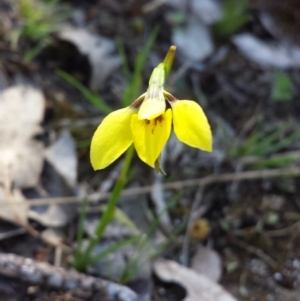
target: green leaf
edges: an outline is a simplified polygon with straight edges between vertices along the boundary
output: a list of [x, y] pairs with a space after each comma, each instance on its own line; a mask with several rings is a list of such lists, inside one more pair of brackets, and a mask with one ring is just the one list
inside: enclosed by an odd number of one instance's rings
[[292, 80], [289, 75], [286, 74], [282, 71], [277, 69], [274, 73], [274, 77], [272, 87], [272, 98], [276, 101], [288, 101], [292, 99], [293, 94], [292, 92], [293, 84]]
[[159, 28], [157, 25], [153, 30], [146, 44], [140, 52], [139, 52], [135, 61], [134, 71], [129, 87], [125, 90], [123, 98], [123, 102], [122, 100], [124, 106], [128, 106], [130, 104], [139, 96], [140, 92], [141, 84], [142, 72], [144, 68], [145, 62], [153, 45], [155, 40], [158, 33]]
[[96, 263], [110, 254], [117, 251], [123, 247], [130, 244], [137, 242], [142, 239], [142, 235], [136, 235], [138, 236], [131, 237], [127, 239], [120, 241], [112, 245], [102, 252], [93, 257], [88, 260], [88, 265], [91, 265], [96, 264]]
[[93, 92], [87, 88], [70, 74], [62, 70], [57, 70], [57, 74], [61, 76], [64, 79], [70, 84], [80, 91], [83, 96], [96, 108], [98, 109], [105, 114], [109, 114], [112, 110], [111, 109], [105, 102], [97, 93]]
[[227, 36], [235, 32], [250, 20], [250, 14], [247, 12], [248, 8], [248, 4], [249, 0], [225, 0], [223, 10], [223, 14], [221, 20], [215, 25], [214, 30], [217, 35], [223, 36]]

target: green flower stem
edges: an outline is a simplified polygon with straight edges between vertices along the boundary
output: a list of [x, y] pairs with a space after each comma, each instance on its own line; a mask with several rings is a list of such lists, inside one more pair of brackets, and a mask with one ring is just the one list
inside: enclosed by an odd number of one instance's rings
[[124, 161], [121, 172], [113, 189], [112, 194], [109, 200], [105, 210], [97, 226], [93, 237], [89, 241], [88, 245], [85, 251], [79, 257], [75, 258], [74, 265], [76, 269], [81, 271], [85, 270], [90, 263], [91, 254], [93, 250], [101, 238], [105, 229], [112, 219], [114, 217], [115, 209], [121, 193], [127, 181], [127, 176], [131, 163], [134, 152], [134, 148], [132, 144], [126, 153]]

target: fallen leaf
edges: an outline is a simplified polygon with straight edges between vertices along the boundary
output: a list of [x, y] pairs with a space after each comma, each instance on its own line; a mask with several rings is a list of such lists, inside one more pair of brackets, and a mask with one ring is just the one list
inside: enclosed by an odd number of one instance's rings
[[42, 206], [33, 206], [29, 212], [29, 216], [30, 218], [35, 220], [44, 226], [56, 228], [57, 227], [62, 227], [66, 225], [72, 220], [76, 213], [76, 207], [68, 204], [64, 204], [60, 205], [54, 204], [56, 205]]
[[299, 0], [285, 0], [287, 1], [275, 0], [271, 1], [265, 0], [257, 0], [253, 2], [252, 9], [255, 9], [255, 13], [259, 18], [262, 25], [267, 31], [277, 39], [283, 41], [289, 41], [293, 43], [299, 44], [299, 38], [300, 16], [300, 4]]
[[92, 70], [92, 75], [90, 85], [91, 89], [97, 90], [103, 86], [106, 80], [111, 74], [115, 70], [121, 65], [121, 60], [119, 56], [112, 54], [116, 47], [114, 41], [110, 39], [97, 35], [91, 33], [85, 29], [67, 28], [59, 34], [61, 39], [72, 43], [77, 47], [80, 52], [88, 57]]
[[[45, 152], [46, 162], [41, 181], [43, 184], [46, 195], [50, 197], [73, 196], [77, 190], [77, 159], [75, 143], [72, 137], [68, 131], [64, 131], [60, 136]], [[29, 217], [41, 223], [42, 225], [50, 227], [61, 227], [66, 225], [73, 219], [76, 214], [76, 207], [72, 204], [50, 204], [48, 205], [34, 206], [29, 210]], [[35, 197], [41, 198], [43, 196], [38, 193]]]
[[[27, 218], [28, 214], [28, 208], [30, 208], [26, 205], [26, 201], [20, 190], [15, 188], [10, 191], [0, 186], [0, 203], [1, 205], [1, 200], [3, 200], [7, 203], [11, 202], [10, 204], [3, 204], [1, 207], [0, 214], [0, 218], [18, 225], [27, 227], [28, 222]], [[19, 204], [17, 205], [13, 203], [16, 202], [20, 202], [20, 201], [24, 202], [24, 204], [20, 206]]]
[[70, 133], [66, 129], [60, 136], [58, 140], [46, 149], [45, 156], [47, 160], [63, 178], [70, 187], [75, 187], [77, 179], [77, 157], [74, 139], [73, 138]]
[[40, 90], [28, 85], [17, 85], [4, 90], [0, 94], [0, 182], [4, 183], [8, 178], [15, 188], [25, 188], [35, 186], [39, 179], [43, 165], [44, 148], [42, 143], [34, 139], [35, 135], [39, 134], [42, 130], [39, 124], [43, 118], [45, 102], [43, 94]]
[[[52, 204], [49, 201], [49, 205], [39, 205], [31, 207], [29, 213], [29, 217], [37, 221], [43, 225], [49, 227], [60, 227], [64, 226], [70, 222], [74, 218], [77, 213], [77, 207], [72, 204]], [[30, 194], [26, 194], [28, 198], [36, 198], [73, 196], [75, 196], [74, 188], [71, 188], [49, 163], [46, 162], [43, 172], [41, 180], [43, 187], [42, 189], [32, 191]]]
[[180, 52], [189, 59], [196, 61], [200, 61], [206, 58], [213, 52], [214, 48], [209, 28], [196, 18], [194, 16], [190, 16], [187, 21], [186, 27], [179, 29], [175, 29], [172, 36], [172, 41], [175, 46], [176, 44], [179, 52]]
[[61, 228], [46, 228], [41, 234], [41, 236], [43, 239], [45, 241], [52, 244], [53, 245], [57, 245], [62, 244], [65, 238], [65, 236]]
[[191, 268], [196, 272], [200, 274], [204, 275], [210, 279], [215, 282], [217, 282], [220, 280], [222, 273], [222, 262], [220, 257], [218, 253], [210, 248], [209, 247], [199, 246], [191, 261]]
[[254, 62], [263, 66], [270, 67], [288, 68], [293, 67], [300, 67], [300, 47], [291, 45], [286, 43], [265, 42], [248, 33], [244, 33], [234, 36], [232, 40], [234, 44], [245, 57]]
[[219, 3], [213, 0], [192, 0], [190, 3], [193, 14], [200, 18], [203, 23], [209, 25], [213, 24], [220, 20], [221, 19], [222, 11], [221, 7]]
[[270, 13], [263, 11], [259, 14], [259, 18], [262, 24], [267, 31], [273, 36], [280, 40], [280, 39], [287, 40], [287, 37], [282, 30], [282, 28], [278, 27], [276, 22], [272, 15]]
[[173, 261], [161, 259], [155, 261], [153, 267], [156, 274], [162, 281], [179, 283], [181, 285], [185, 288], [187, 292], [187, 297], [182, 301], [238, 301], [220, 286], [205, 276], [197, 273], [190, 269], [180, 265]]

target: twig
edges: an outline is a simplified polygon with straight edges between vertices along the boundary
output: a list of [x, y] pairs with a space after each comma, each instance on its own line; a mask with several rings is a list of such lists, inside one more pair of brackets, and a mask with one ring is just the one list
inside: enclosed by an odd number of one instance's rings
[[264, 231], [263, 234], [268, 236], [271, 237], [277, 237], [284, 236], [298, 230], [299, 232], [300, 228], [300, 221], [298, 221], [290, 226], [282, 229], [274, 230]]
[[234, 237], [231, 237], [230, 241], [239, 247], [247, 251], [248, 253], [253, 254], [257, 256], [274, 269], [277, 269], [275, 268], [279, 266], [278, 265], [275, 260], [265, 253], [260, 249], [257, 248], [242, 241], [241, 241]]
[[133, 291], [126, 287], [98, 278], [79, 273], [72, 270], [66, 270], [62, 268], [53, 266], [47, 263], [35, 261], [32, 259], [26, 258], [12, 254], [8, 254], [0, 253], [0, 274], [22, 280], [30, 284], [43, 286], [59, 290], [65, 290], [83, 294], [89, 298], [92, 296], [100, 294], [101, 298], [110, 301], [137, 301], [137, 296]]
[[[19, 198], [22, 194], [19, 189], [15, 189], [13, 193], [11, 180], [9, 176], [8, 167], [5, 173], [4, 186], [5, 195], [6, 195], [8, 199], [8, 203], [12, 206], [12, 208], [11, 216], [8, 220], [20, 226], [24, 229], [31, 235], [36, 238], [40, 239], [52, 245], [59, 246], [66, 251], [70, 253], [71, 248], [63, 244], [56, 244], [43, 238], [38, 231], [29, 224], [27, 214], [29, 207], [25, 199], [22, 196], [21, 201], [18, 197], [17, 201], [14, 197], [14, 195], [18, 195]], [[20, 211], [17, 205], [20, 201], [27, 206]], [[11, 208], [7, 208], [10, 210]], [[1, 185], [0, 188], [1, 190]]]
[[270, 160], [274, 160], [278, 159], [278, 160], [282, 159], [287, 158], [295, 160], [299, 160], [300, 158], [300, 151], [290, 151], [282, 153], [281, 153], [270, 156], [266, 157], [268, 158], [262, 157], [264, 158], [252, 156], [253, 157], [245, 157], [238, 160], [238, 163], [245, 165], [249, 165], [259, 163], [265, 161], [266, 159]]
[[[296, 167], [291, 167], [287, 168], [271, 169], [262, 170], [246, 171], [238, 173], [231, 173], [216, 175], [211, 175], [206, 177], [186, 180], [182, 181], [177, 181], [170, 183], [166, 183], [162, 185], [163, 190], [170, 189], [179, 190], [186, 187], [201, 186], [207, 186], [216, 183], [223, 183], [237, 180], [241, 181], [280, 177], [293, 177], [300, 176], [300, 168]], [[87, 196], [75, 197], [47, 198], [35, 200], [27, 200], [26, 202], [20, 201], [14, 201], [14, 204], [20, 206], [24, 205], [29, 206], [56, 204], [79, 203], [86, 198], [88, 202], [97, 202], [101, 200], [105, 200], [110, 197], [111, 193], [95, 193]], [[121, 196], [129, 196], [146, 194], [151, 192], [153, 188], [151, 184], [150, 186], [131, 188], [123, 190]], [[3, 199], [0, 202], [0, 206], [10, 206], [11, 204], [9, 200]]]
[[[230, 184], [229, 191], [229, 195], [231, 200], [237, 200], [238, 196], [238, 190], [240, 183], [240, 181], [239, 180], [235, 180]], [[244, 164], [240, 162], [240, 163], [237, 164], [235, 168], [236, 173], [238, 173], [242, 172], [244, 168]]]
[[198, 219], [203, 211], [201, 210], [199, 211], [198, 209], [201, 203], [204, 191], [204, 187], [203, 186], [198, 189], [196, 196], [192, 206], [191, 213], [188, 220], [187, 225], [187, 227], [182, 246], [181, 256], [180, 260], [183, 265], [188, 266], [189, 249], [190, 241], [190, 230], [195, 220]]
[[54, 124], [54, 126], [59, 127], [61, 127], [69, 129], [81, 128], [82, 127], [99, 125], [102, 122], [103, 118], [95, 117], [93, 118], [89, 118], [81, 119], [76, 121], [69, 119], [63, 119], [59, 121], [60, 122]]
[[57, 247], [55, 248], [54, 257], [54, 266], [56, 267], [60, 267], [62, 262], [63, 249], [61, 247]]
[[5, 240], [7, 239], [18, 235], [22, 235], [26, 233], [27, 231], [23, 228], [17, 228], [17, 229], [6, 231], [8, 232], [2, 233], [0, 235], [0, 242], [1, 240]]

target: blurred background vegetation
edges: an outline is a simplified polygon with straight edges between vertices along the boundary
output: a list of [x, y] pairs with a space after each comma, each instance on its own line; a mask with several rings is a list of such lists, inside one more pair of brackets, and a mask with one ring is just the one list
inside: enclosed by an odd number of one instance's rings
[[[89, 160], [89, 144], [96, 127], [109, 112], [128, 105], [146, 90], [151, 70], [162, 61], [171, 44], [178, 47], [172, 70], [166, 85], [167, 89], [179, 99], [190, 99], [198, 102], [207, 114], [214, 138], [214, 151], [210, 154], [186, 147], [172, 136], [162, 155], [162, 164], [168, 176], [158, 175], [134, 155], [123, 191], [113, 218], [97, 238], [87, 273], [132, 286], [137, 291], [142, 287], [149, 300], [183, 300], [182, 285], [167, 285], [151, 272], [153, 260], [163, 256], [211, 278], [239, 300], [297, 300], [300, 287], [300, 254], [299, 250], [300, 200], [299, 162], [300, 156], [300, 33], [300, 5], [298, 0], [181, 0], [86, 0], [1, 0], [0, 8], [0, 158], [0, 204], [10, 199], [16, 202], [18, 194], [26, 206], [26, 212], [13, 211], [0, 214], [1, 250], [69, 267], [94, 234], [107, 203], [108, 194], [117, 182], [124, 156], [103, 171], [93, 172]], [[51, 292], [40, 289], [32, 293], [16, 291], [16, 300], [44, 300]], [[71, 248], [58, 257], [60, 243]], [[134, 287], [138, 281], [143, 281], [139, 288]], [[45, 202], [37, 205], [36, 199]]]

